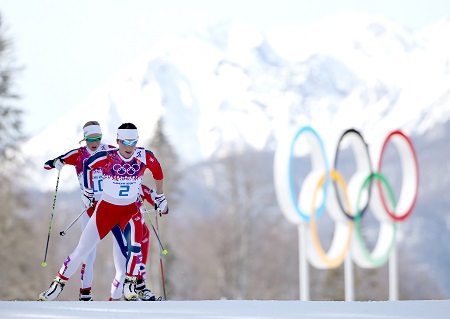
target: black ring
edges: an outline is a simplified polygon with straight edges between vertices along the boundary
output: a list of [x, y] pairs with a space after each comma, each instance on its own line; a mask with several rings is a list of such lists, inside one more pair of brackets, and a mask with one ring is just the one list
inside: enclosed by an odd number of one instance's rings
[[[373, 168], [369, 152], [368, 146], [360, 132], [355, 129], [347, 129], [341, 136], [337, 144], [336, 149], [334, 163], [334, 168], [337, 169], [339, 153], [340, 146], [344, 138], [348, 134], [356, 134], [360, 138], [363, 143], [365, 147], [366, 152], [371, 175], [373, 172]], [[355, 215], [350, 214], [344, 207], [342, 200], [338, 191], [338, 188], [335, 181], [333, 181], [333, 184], [337, 200], [340, 208], [344, 215], [351, 220], [355, 220]], [[360, 213], [359, 217], [362, 217], [369, 205], [371, 194], [371, 187], [369, 187], [369, 190], [367, 203]]]

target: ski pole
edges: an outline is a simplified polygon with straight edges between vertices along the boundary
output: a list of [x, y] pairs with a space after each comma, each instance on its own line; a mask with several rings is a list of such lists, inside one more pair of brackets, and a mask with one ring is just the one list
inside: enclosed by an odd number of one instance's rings
[[52, 209], [49, 226], [48, 234], [45, 252], [44, 261], [41, 263], [42, 267], [46, 267], [48, 265], [47, 264], [46, 260], [48, 251], [50, 236], [52, 227], [52, 223], [53, 219], [55, 206], [57, 195], [58, 188], [59, 184], [60, 174], [60, 169], [58, 172], [56, 185], [55, 189], [53, 202]]
[[[166, 295], [165, 284], [164, 271], [163, 266], [162, 255], [161, 247], [159, 247], [160, 257], [160, 266], [162, 281], [162, 286], [163, 290], [164, 300], [167, 300]], [[156, 229], [159, 235], [158, 217], [156, 212], [155, 217]], [[150, 217], [149, 218], [150, 220]]]
[[159, 247], [160, 249], [162, 254], [165, 255], [169, 252], [165, 249], [164, 248], [160, 239], [159, 235], [152, 222], [151, 221], [150, 217], [148, 214], [148, 219], [155, 234], [159, 243]]
[[60, 235], [63, 236], [67, 233], [67, 232], [80, 217], [87, 211], [89, 207], [86, 207], [72, 222], [68, 225], [66, 229], [60, 232]]
[[160, 249], [161, 249], [161, 253], [165, 255], [169, 252], [165, 249], [164, 248], [160, 239], [158, 233], [155, 228], [150, 218], [150, 213], [146, 208], [144, 205], [142, 198], [139, 193], [138, 196], [142, 204], [142, 206], [144, 210], [148, 217], [148, 220], [156, 236], [159, 243]]

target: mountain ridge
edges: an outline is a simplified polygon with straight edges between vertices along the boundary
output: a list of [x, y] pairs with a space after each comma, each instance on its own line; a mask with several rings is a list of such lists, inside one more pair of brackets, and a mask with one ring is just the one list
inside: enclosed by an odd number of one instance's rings
[[[432, 25], [425, 30], [410, 32], [387, 20], [360, 14], [335, 14], [315, 24], [302, 28], [281, 28], [264, 34], [253, 27], [239, 22], [232, 22], [203, 29], [194, 34], [176, 38], [163, 42], [115, 76], [58, 121], [24, 144], [23, 150], [41, 162], [77, 147], [76, 141], [81, 139], [81, 126], [88, 120], [99, 119], [104, 131], [104, 143], [115, 144], [115, 129], [123, 122], [134, 122], [140, 131], [141, 143], [151, 138], [158, 119], [163, 116], [168, 137], [186, 163], [195, 163], [223, 151], [223, 144], [239, 141], [256, 149], [275, 148], [277, 139], [284, 138], [286, 133], [303, 125], [311, 125], [329, 140], [348, 127], [360, 129], [369, 143], [390, 130], [401, 128], [408, 134], [422, 134], [438, 123], [445, 123], [450, 117], [448, 105], [450, 93], [450, 50], [445, 55], [441, 49], [449, 46], [444, 43], [439, 48]], [[450, 35], [450, 21], [439, 21], [441, 33]], [[412, 76], [407, 70], [413, 66], [424, 73], [419, 77]], [[45, 173], [29, 172], [36, 180], [46, 180]], [[42, 146], [49, 140], [54, 141], [51, 149]], [[53, 188], [52, 181], [46, 187]], [[349, 19], [354, 22], [345, 24]]]

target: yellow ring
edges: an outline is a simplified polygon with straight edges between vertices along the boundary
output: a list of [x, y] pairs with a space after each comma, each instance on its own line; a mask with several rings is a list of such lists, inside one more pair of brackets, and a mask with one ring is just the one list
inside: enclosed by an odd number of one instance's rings
[[[339, 221], [335, 220], [335, 230], [330, 248], [328, 252], [325, 252], [320, 241], [316, 225], [315, 212], [315, 204], [318, 192], [322, 187], [326, 179], [325, 173], [320, 179], [314, 190], [313, 195], [312, 208], [310, 218], [310, 225], [309, 229], [314, 247], [318, 257], [323, 264], [324, 265], [318, 265], [315, 256], [312, 256], [312, 250], [309, 251], [310, 262], [312, 262], [317, 268], [337, 268], [342, 264], [349, 249], [352, 236], [353, 226], [353, 221], [349, 220], [345, 221]], [[347, 211], [354, 215], [349, 198], [345, 181], [341, 174], [337, 171], [333, 169], [330, 173], [331, 180], [336, 182], [343, 191], [345, 203], [347, 207]], [[339, 234], [337, 234], [338, 225], [348, 227], [348, 233], [344, 241], [341, 235], [338, 239]]]

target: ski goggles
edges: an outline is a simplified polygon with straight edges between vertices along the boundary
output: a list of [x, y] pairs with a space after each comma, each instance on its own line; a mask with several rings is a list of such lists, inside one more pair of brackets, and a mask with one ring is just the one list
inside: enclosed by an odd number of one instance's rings
[[85, 137], [85, 141], [88, 142], [97, 142], [101, 141], [102, 137], [102, 135], [100, 135], [96, 137]]
[[135, 140], [131, 140], [131, 141], [123, 139], [121, 140], [120, 140], [123, 145], [126, 146], [134, 146], [136, 145], [138, 141], [137, 139]]

